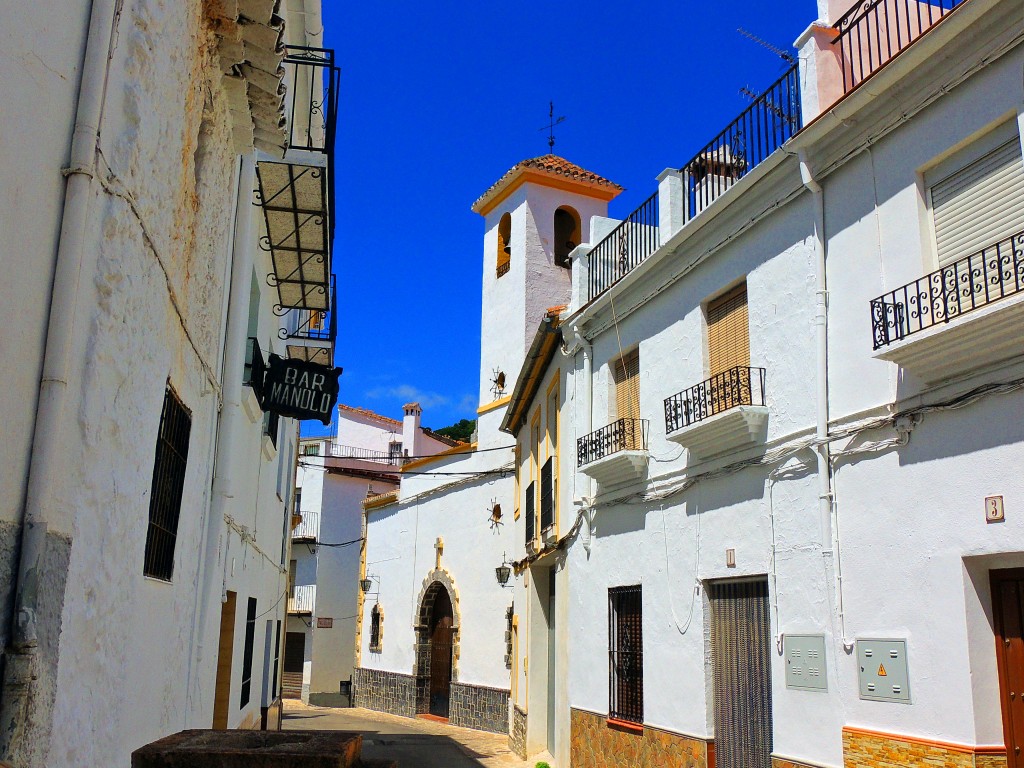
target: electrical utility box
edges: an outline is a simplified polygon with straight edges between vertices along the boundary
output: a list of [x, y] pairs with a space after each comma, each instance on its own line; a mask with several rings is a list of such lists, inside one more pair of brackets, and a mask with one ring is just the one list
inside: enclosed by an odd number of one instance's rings
[[824, 635], [793, 635], [788, 634], [784, 635], [785, 678], [787, 688], [812, 691], [827, 691], [825, 639]]
[[860, 699], [869, 700], [911, 704], [907, 655], [907, 641], [903, 639], [858, 639], [856, 643], [859, 680]]

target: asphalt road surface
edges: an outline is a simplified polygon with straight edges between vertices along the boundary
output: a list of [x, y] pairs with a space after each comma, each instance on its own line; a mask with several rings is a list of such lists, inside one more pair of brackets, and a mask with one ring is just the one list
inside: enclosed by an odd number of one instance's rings
[[361, 709], [307, 707], [290, 702], [286, 706], [283, 728], [287, 730], [337, 730], [363, 733], [363, 757], [370, 759], [389, 759], [397, 762], [399, 768], [517, 768], [534, 764], [522, 762], [508, 750], [506, 737], [446, 725], [418, 719], [401, 718]]

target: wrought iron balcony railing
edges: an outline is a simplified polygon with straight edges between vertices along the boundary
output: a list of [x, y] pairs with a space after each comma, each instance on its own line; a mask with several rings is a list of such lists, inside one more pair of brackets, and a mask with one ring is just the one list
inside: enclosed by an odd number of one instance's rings
[[321, 513], [318, 511], [312, 511], [308, 510], [301, 513], [301, 520], [297, 526], [292, 530], [292, 539], [296, 541], [310, 540], [314, 541], [318, 540], [319, 536]]
[[288, 149], [294, 149], [331, 154], [334, 148], [337, 112], [337, 89], [339, 72], [334, 63], [334, 53], [332, 49], [297, 46], [287, 46], [285, 59], [286, 81], [290, 102], [288, 110]]
[[946, 265], [927, 275], [871, 301], [870, 306], [874, 350], [878, 349], [934, 326], [943, 324], [1004, 298], [1024, 291], [1024, 232], [1019, 232], [985, 248], [981, 251]]
[[577, 444], [578, 467], [582, 467], [610, 455], [624, 451], [648, 451], [648, 441], [649, 421], [645, 419], [621, 418], [604, 427], [578, 439]]
[[714, 376], [664, 400], [666, 435], [741, 405], [765, 406], [765, 384], [766, 372], [764, 368], [758, 368], [737, 366]]
[[319, 457], [348, 458], [399, 466], [403, 461], [403, 456], [387, 452], [340, 444], [330, 440], [325, 441], [308, 443], [302, 446], [302, 455], [306, 457]]
[[315, 341], [334, 342], [337, 337], [337, 318], [336, 305], [337, 297], [335, 276], [331, 274], [330, 279], [330, 301], [328, 310], [288, 309], [276, 305], [274, 309], [276, 314], [286, 314], [286, 326], [279, 328], [278, 335], [281, 340], [296, 339], [302, 339]]
[[851, 91], [890, 60], [908, 47], [966, 0], [859, 0], [834, 25], [839, 32], [832, 44], [837, 46], [843, 77], [844, 94]]
[[[683, 212], [684, 224], [697, 216], [717, 198], [782, 145], [802, 127], [798, 67], [794, 65], [765, 91], [753, 99], [753, 103], [680, 169], [686, 179], [686, 201]], [[617, 227], [593, 247], [589, 255], [588, 300], [593, 300], [607, 290], [657, 250], [660, 244], [658, 196], [656, 192]]]
[[316, 585], [296, 585], [288, 599], [287, 610], [289, 614], [311, 614], [315, 607]]

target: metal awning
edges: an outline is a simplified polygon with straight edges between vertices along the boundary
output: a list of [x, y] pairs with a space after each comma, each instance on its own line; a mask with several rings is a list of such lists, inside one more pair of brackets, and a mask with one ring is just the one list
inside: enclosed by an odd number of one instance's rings
[[260, 247], [272, 254], [273, 272], [267, 279], [270, 284], [278, 288], [280, 307], [316, 310], [329, 310], [331, 273], [328, 171], [327, 166], [294, 164], [282, 162], [257, 162], [258, 202], [264, 213], [267, 234], [260, 241]]

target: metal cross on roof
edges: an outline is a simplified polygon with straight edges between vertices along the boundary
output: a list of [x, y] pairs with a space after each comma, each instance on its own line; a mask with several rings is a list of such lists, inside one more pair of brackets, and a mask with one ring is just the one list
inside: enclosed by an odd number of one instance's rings
[[555, 138], [553, 128], [565, 120], [566, 116], [559, 116], [556, 120], [554, 117], [553, 100], [549, 104], [549, 124], [538, 129], [539, 131], [548, 130], [549, 134], [548, 140], [549, 148], [549, 153], [553, 153], [553, 149], [555, 142]]

